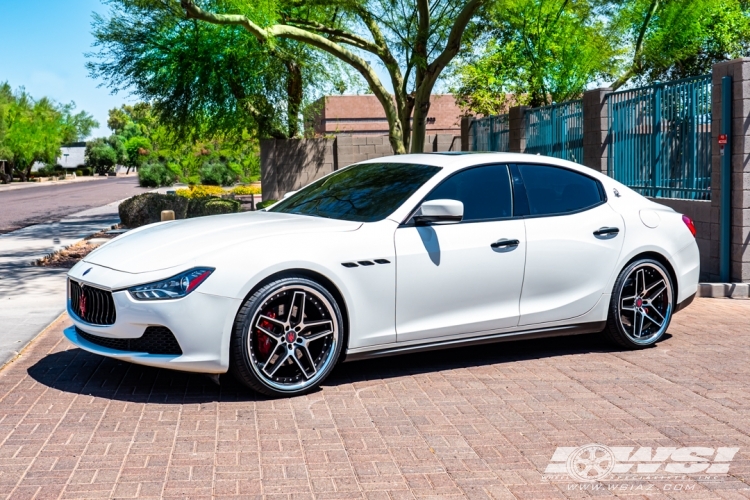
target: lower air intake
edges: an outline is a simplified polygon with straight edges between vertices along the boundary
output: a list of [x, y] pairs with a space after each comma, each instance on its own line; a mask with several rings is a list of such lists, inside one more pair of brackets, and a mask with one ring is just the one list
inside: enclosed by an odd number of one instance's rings
[[114, 350], [164, 355], [183, 355], [182, 350], [173, 333], [168, 328], [161, 326], [151, 326], [146, 329], [144, 333], [140, 338], [128, 339], [120, 339], [103, 337], [87, 333], [76, 327], [77, 334], [82, 338], [94, 344]]

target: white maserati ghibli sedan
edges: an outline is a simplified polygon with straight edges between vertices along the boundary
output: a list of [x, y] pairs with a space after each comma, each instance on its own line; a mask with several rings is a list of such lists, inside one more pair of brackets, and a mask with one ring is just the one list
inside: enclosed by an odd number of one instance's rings
[[68, 276], [68, 312], [74, 325], [65, 330], [66, 337], [79, 348], [105, 356], [150, 366], [213, 374], [230, 371], [246, 386], [269, 396], [301, 394], [320, 386], [338, 362], [500, 341], [599, 332], [626, 350], [652, 345], [663, 336], [674, 313], [688, 305], [696, 295], [700, 260], [691, 219], [649, 200], [603, 174], [570, 162], [549, 157], [502, 153], [471, 154], [418, 154], [381, 158], [348, 166], [317, 180], [265, 210], [157, 223], [132, 230], [97, 249], [71, 269]]

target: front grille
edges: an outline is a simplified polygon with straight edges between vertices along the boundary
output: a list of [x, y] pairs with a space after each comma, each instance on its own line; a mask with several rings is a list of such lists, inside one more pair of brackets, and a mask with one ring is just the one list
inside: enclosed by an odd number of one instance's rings
[[71, 279], [69, 281], [69, 295], [72, 310], [79, 318], [88, 323], [99, 325], [111, 325], [115, 323], [116, 317], [115, 305], [111, 292], [87, 285], [83, 285]]
[[87, 333], [76, 327], [76, 331], [79, 336], [92, 343], [97, 345], [115, 350], [153, 354], [168, 355], [182, 355], [182, 350], [173, 333], [168, 328], [161, 326], [151, 326], [146, 329], [144, 333], [140, 338], [126, 339], [107, 338]]

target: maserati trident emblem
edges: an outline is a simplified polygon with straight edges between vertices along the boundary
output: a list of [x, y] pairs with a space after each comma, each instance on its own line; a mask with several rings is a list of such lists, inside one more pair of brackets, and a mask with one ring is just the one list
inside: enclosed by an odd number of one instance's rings
[[79, 300], [79, 306], [80, 314], [82, 318], [85, 317], [86, 311], [86, 297], [83, 291], [84, 290], [81, 290], [81, 294]]

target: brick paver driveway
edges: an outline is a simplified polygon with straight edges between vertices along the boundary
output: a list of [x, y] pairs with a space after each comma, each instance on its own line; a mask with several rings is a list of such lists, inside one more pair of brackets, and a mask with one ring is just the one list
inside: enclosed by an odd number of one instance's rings
[[[340, 365], [321, 391], [291, 400], [266, 400], [244, 390], [227, 378], [217, 387], [208, 377], [141, 367], [102, 358], [74, 348], [60, 336], [66, 317], [47, 330], [17, 360], [0, 372], [0, 494], [13, 498], [177, 497], [362, 498], [468, 497], [475, 498], [556, 498], [617, 494], [655, 497], [750, 498], [750, 301], [700, 299], [674, 319], [669, 335], [654, 348], [638, 352], [615, 351], [595, 336], [508, 343]], [[704, 447], [711, 453], [720, 447], [739, 447], [726, 475], [701, 476], [660, 473], [633, 477], [609, 475], [601, 483], [582, 483], [544, 473], [557, 447], [579, 447], [590, 443], [633, 448], [647, 462], [652, 455], [640, 447]], [[652, 456], [657, 468], [665, 459]]]

